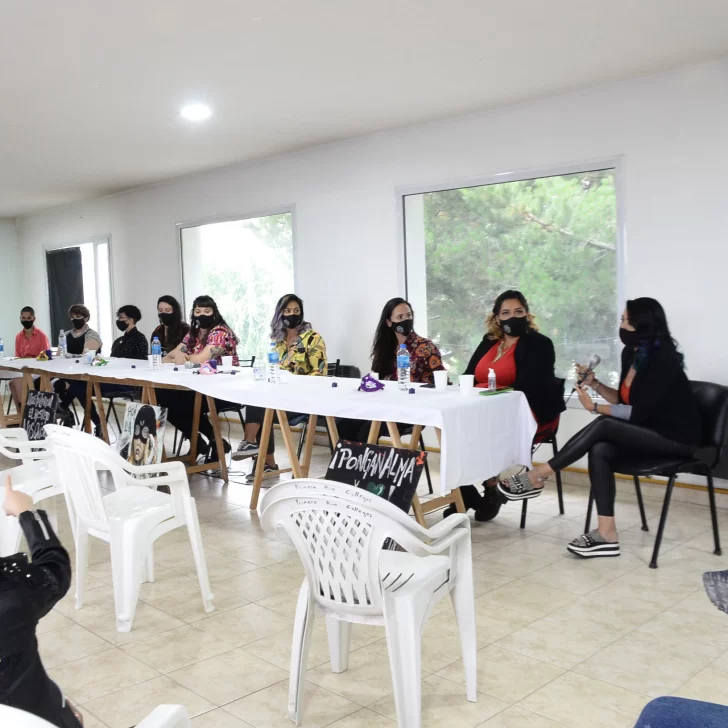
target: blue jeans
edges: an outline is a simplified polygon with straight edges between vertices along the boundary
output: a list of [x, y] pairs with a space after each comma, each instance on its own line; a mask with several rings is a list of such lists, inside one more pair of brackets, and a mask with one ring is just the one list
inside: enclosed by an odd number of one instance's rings
[[660, 697], [647, 704], [634, 728], [725, 728], [728, 724], [728, 707], [711, 703], [672, 697]]

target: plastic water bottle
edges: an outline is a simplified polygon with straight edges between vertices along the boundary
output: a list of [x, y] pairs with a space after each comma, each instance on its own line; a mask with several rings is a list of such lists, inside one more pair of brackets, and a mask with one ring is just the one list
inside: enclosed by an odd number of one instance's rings
[[496, 382], [496, 375], [494, 370], [490, 367], [488, 377], [488, 391], [495, 391], [497, 387]]
[[280, 359], [275, 342], [271, 342], [268, 357], [268, 382], [274, 384], [280, 383]]
[[5, 355], [4, 354], [4, 344], [2, 338], [0, 338], [0, 359], [3, 359]]
[[59, 334], [58, 347], [58, 356], [61, 358], [65, 358], [67, 354], [67, 338], [64, 330], [62, 328]]
[[161, 363], [162, 358], [161, 353], [162, 353], [161, 344], [157, 336], [155, 336], [152, 341], [151, 347], [153, 370], [157, 370], [161, 369]]
[[410, 356], [405, 344], [400, 344], [397, 356], [398, 389], [401, 391], [407, 391], [409, 388], [411, 380], [410, 363]]

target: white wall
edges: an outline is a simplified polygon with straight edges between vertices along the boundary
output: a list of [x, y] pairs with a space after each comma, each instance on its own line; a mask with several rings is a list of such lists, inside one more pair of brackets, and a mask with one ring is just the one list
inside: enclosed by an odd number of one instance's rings
[[549, 98], [522, 105], [369, 136], [247, 165], [241, 164], [116, 196], [32, 215], [18, 221], [22, 236], [24, 299], [41, 309], [40, 323], [47, 324], [47, 298], [43, 273], [43, 245], [76, 242], [102, 235], [112, 235], [115, 305], [133, 302], [141, 306], [150, 329], [158, 294], [181, 295], [177, 223], [217, 217], [273, 212], [285, 205], [295, 204], [296, 291], [306, 300], [307, 315], [326, 338], [331, 356], [365, 367], [371, 337], [382, 303], [405, 292], [396, 189], [416, 185], [456, 183], [504, 172], [525, 171], [622, 156], [624, 176], [622, 203], [626, 224], [626, 295], [653, 295], [665, 305], [674, 333], [686, 351], [690, 377], [728, 382], [728, 341], [718, 323], [722, 317], [728, 249], [728, 63], [728, 59], [676, 72]]
[[20, 295], [21, 289], [20, 282], [22, 270], [19, 237], [16, 230], [15, 221], [0, 219], [0, 337], [4, 342], [6, 356], [14, 356], [14, 342], [16, 334], [22, 329], [19, 323], [19, 311], [22, 306], [31, 304], [24, 301]]

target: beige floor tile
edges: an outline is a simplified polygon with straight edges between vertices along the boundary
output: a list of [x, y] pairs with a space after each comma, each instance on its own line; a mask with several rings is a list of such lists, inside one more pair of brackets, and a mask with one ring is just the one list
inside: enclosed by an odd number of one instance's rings
[[156, 581], [152, 583], [143, 583], [140, 588], [139, 598], [147, 602], [184, 591], [186, 591], [197, 588], [199, 594], [199, 583], [196, 577], [187, 576], [172, 570], [169, 570], [161, 574], [155, 574]]
[[622, 634], [640, 626], [656, 616], [661, 612], [660, 608], [640, 600], [633, 600], [627, 603], [620, 600], [605, 600], [604, 596], [610, 587], [606, 586], [596, 597], [594, 593], [580, 598], [576, 601], [544, 617], [548, 621], [558, 623], [565, 629], [569, 629], [571, 624], [578, 624], [582, 630], [601, 632], [606, 631], [615, 635], [615, 639]]
[[380, 714], [374, 712], [368, 709], [362, 709], [355, 713], [331, 724], [329, 728], [396, 728], [396, 722]]
[[242, 646], [259, 640], [267, 636], [282, 631], [291, 625], [291, 620], [255, 604], [250, 604], [195, 622], [196, 627], [223, 640], [235, 646]]
[[577, 598], [575, 594], [564, 590], [560, 590], [544, 585], [523, 580], [517, 580], [484, 595], [482, 601], [498, 608], [509, 609], [535, 618], [542, 617], [572, 602]]
[[294, 618], [300, 589], [296, 588], [286, 592], [262, 599], [257, 601], [259, 605], [292, 619]]
[[546, 536], [540, 533], [518, 541], [507, 547], [507, 551], [518, 553], [529, 554], [538, 557], [548, 559], [552, 562], [568, 556], [563, 539]]
[[563, 728], [564, 724], [557, 722], [523, 709], [517, 706], [512, 706], [484, 723], [478, 728]]
[[713, 667], [722, 671], [728, 673], [728, 651], [727, 651], [712, 663], [712, 667]]
[[495, 645], [566, 669], [570, 669], [616, 640], [620, 636], [603, 629], [596, 629], [590, 624], [584, 626], [574, 621], [566, 630], [556, 623], [543, 619], [534, 622], [498, 641]]
[[72, 626], [75, 622], [54, 609], [47, 615], [47, 616], [40, 620], [36, 629], [36, 633], [38, 635], [64, 627]]
[[238, 648], [174, 671], [168, 674], [171, 678], [215, 704], [222, 705], [229, 703], [277, 683], [288, 679], [288, 671], [275, 666], [271, 663], [257, 657], [242, 648]]
[[[285, 670], [290, 669], [293, 628], [291, 627], [258, 641], [246, 645], [245, 650]], [[307, 668], [312, 669], [329, 661], [330, 656], [326, 632], [315, 629], [312, 632], [307, 663]]]
[[215, 706], [198, 695], [166, 677], [162, 676], [86, 703], [83, 708], [102, 721], [110, 728], [126, 728], [139, 722], [160, 704], [181, 704], [185, 706], [191, 717], [213, 709]]
[[484, 555], [473, 560], [474, 567], [504, 576], [521, 577], [543, 568], [554, 562], [557, 558], [546, 558], [539, 556], [511, 550], [507, 547]]
[[582, 728], [586, 725], [602, 728], [632, 728], [644, 705], [649, 701], [648, 697], [593, 679], [571, 672], [567, 672], [520, 702], [519, 707], [563, 723], [574, 728]]
[[102, 586], [95, 589], [86, 591], [83, 600], [83, 605], [80, 610], [75, 608], [75, 594], [70, 591], [54, 608], [63, 615], [77, 623], [81, 623], [99, 618], [109, 618], [113, 621], [115, 612], [113, 588], [109, 586]]
[[712, 622], [702, 614], [693, 615], [678, 611], [668, 610], [642, 626], [632, 634], [635, 638], [645, 642], [659, 645], [661, 650], [673, 654], [700, 656], [712, 660], [721, 656], [728, 647], [728, 620], [717, 619]]
[[108, 726], [83, 708], [83, 707], [74, 704], [74, 707], [81, 715], [83, 719], [83, 728], [108, 728]]
[[209, 616], [227, 611], [250, 603], [245, 598], [238, 594], [227, 592], [218, 586], [213, 590], [214, 596], [213, 602], [215, 610], [209, 613], [205, 611], [202, 601], [199, 588], [185, 591], [150, 601], [152, 606], [182, 621], [192, 623]]
[[[206, 558], [208, 574], [210, 580], [222, 579], [255, 570], [260, 568], [256, 565], [236, 558], [229, 555], [223, 556], [217, 552], [209, 551]], [[175, 570], [187, 576], [197, 579], [197, 571], [193, 562], [175, 567]]]
[[472, 525], [471, 536], [474, 543], [483, 544], [493, 549], [497, 549], [508, 546], [522, 540], [524, 540], [533, 535], [532, 533], [509, 527], [504, 526], [500, 526], [495, 522], [478, 523], [473, 520]]
[[728, 705], [728, 673], [718, 669], [714, 666], [709, 666], [695, 675], [672, 694], [680, 697], [725, 705]]
[[144, 603], [138, 603], [131, 632], [117, 632], [116, 627], [116, 621], [113, 615], [90, 620], [83, 623], [84, 627], [113, 645], [120, 646], [143, 640], [158, 634], [183, 626], [185, 623], [164, 612]]
[[262, 567], [272, 566], [279, 563], [293, 559], [298, 557], [296, 549], [279, 541], [269, 540], [262, 541], [260, 537], [250, 533], [246, 533], [248, 537], [253, 539], [248, 546], [240, 547], [237, 548], [233, 547], [229, 550], [231, 554], [237, 558], [247, 561]]
[[[352, 649], [356, 647], [363, 647], [377, 642], [386, 637], [384, 626], [357, 624], [352, 624], [351, 635], [351, 641]], [[326, 623], [325, 619], [321, 614], [317, 614], [315, 622], [315, 628], [320, 631], [326, 632]]]
[[198, 629], [190, 624], [123, 647], [124, 651], [146, 664], [163, 673], [167, 673], [234, 649], [231, 644]]
[[192, 728], [250, 728], [250, 724], [246, 723], [242, 720], [234, 716], [223, 708], [219, 708], [214, 710], [204, 713], [192, 719], [191, 724]]
[[391, 675], [387, 658], [382, 656], [381, 650], [374, 646], [370, 646], [350, 651], [348, 670], [339, 674], [332, 673], [330, 662], [308, 671], [308, 679], [316, 684], [363, 706], [367, 706], [384, 698], [392, 692]]
[[296, 557], [297, 558], [282, 562], [264, 568], [267, 573], [283, 577], [287, 579], [293, 579], [298, 582], [299, 587], [305, 577], [305, 571], [300, 558]]
[[47, 669], [68, 663], [109, 649], [111, 645], [96, 635], [79, 625], [74, 625], [47, 632], [39, 636], [39, 649], [43, 664]]
[[[514, 581], [516, 575], [508, 576], [509, 575], [496, 574], [488, 570], [477, 568], [473, 568], [473, 579], [474, 595], [476, 598], [488, 593], [492, 592], [501, 587]], [[446, 601], [444, 598], [441, 603]]]
[[[288, 681], [284, 681], [225, 706], [226, 710], [243, 719], [256, 728], [289, 728], [291, 723], [288, 713]], [[308, 681], [305, 688], [303, 718], [300, 728], [322, 728], [360, 710], [361, 706], [355, 704]]]
[[[515, 703], [562, 674], [564, 670], [556, 666], [507, 650], [492, 644], [478, 652], [478, 686], [479, 690], [509, 703]], [[438, 675], [463, 685], [466, 684], [462, 661], [458, 661], [440, 671]]]
[[[440, 728], [444, 725], [456, 726], [460, 728], [474, 728], [489, 718], [508, 707], [508, 704], [496, 698], [481, 692], [477, 697], [477, 702], [473, 703], [467, 701], [464, 686], [437, 676], [432, 675], [422, 680], [422, 728]], [[382, 714], [391, 719], [396, 721], [396, 713], [394, 697], [390, 696], [369, 707], [374, 711]]]
[[160, 676], [157, 671], [128, 655], [116, 648], [108, 650], [49, 670], [50, 677], [57, 683], [72, 702], [82, 704], [89, 701]]
[[211, 584], [213, 591], [219, 586], [226, 591], [240, 595], [249, 601], [253, 602], [290, 591], [301, 586], [302, 579], [278, 575], [270, 572], [264, 568], [260, 568], [254, 571], [218, 580], [212, 580]]
[[525, 576], [523, 580], [540, 584], [578, 595], [584, 595], [608, 583], [619, 576], [618, 572], [613, 574], [611, 579], [596, 573], [591, 568], [592, 560], [574, 557], [561, 560]]
[[[507, 609], [501, 608], [485, 600], [487, 594], [475, 600], [476, 631], [478, 645], [482, 647], [504, 637], [509, 634], [518, 630], [534, 621], [536, 617], [527, 615]], [[451, 609], [430, 618], [428, 624], [451, 632], [455, 634], [459, 633], [454, 611]]]

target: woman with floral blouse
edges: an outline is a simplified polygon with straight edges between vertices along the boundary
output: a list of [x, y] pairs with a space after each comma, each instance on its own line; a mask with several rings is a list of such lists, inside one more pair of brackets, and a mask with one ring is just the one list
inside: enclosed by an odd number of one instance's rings
[[[297, 375], [312, 376], [326, 376], [328, 368], [325, 343], [320, 334], [313, 330], [310, 323], [305, 321], [303, 301], [294, 294], [287, 294], [279, 299], [271, 323], [271, 341], [275, 343], [279, 358], [281, 369]], [[245, 438], [239, 445], [233, 456], [233, 460], [241, 460], [258, 454], [261, 430], [265, 409], [247, 405], [246, 410]], [[279, 469], [274, 460], [275, 438], [269, 437], [265, 469], [270, 472]], [[289, 419], [298, 413], [288, 413]]]

